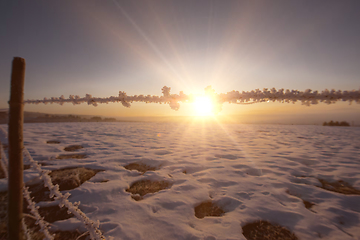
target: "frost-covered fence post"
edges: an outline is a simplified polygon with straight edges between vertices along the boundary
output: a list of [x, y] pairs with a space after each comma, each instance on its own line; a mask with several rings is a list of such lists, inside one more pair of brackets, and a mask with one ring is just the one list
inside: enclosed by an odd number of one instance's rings
[[24, 90], [25, 68], [25, 59], [18, 57], [14, 57], [12, 64], [11, 85], [9, 107], [8, 137], [9, 149], [9, 158], [8, 171], [9, 175], [8, 184], [8, 234], [10, 240], [18, 240], [23, 239], [22, 222], [22, 218], [23, 196], [22, 192], [23, 188], [23, 157], [22, 153], [23, 147], [23, 100]]

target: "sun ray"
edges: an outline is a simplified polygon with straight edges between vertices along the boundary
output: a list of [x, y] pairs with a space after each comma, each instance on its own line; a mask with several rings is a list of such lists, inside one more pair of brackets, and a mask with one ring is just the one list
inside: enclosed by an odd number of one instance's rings
[[150, 47], [156, 54], [164, 63], [168, 68], [181, 83], [186, 86], [186, 83], [183, 78], [174, 67], [168, 60], [161, 51], [150, 38], [136, 22], [125, 10], [119, 3], [118, 1], [114, 0], [112, 0], [113, 2], [117, 7], [130, 23], [138, 33], [147, 43]]

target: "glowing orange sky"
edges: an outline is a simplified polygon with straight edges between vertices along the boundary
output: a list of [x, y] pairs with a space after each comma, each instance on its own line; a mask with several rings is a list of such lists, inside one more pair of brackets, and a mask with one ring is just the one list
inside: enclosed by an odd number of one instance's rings
[[[83, 96], [87, 93], [101, 97], [116, 95], [120, 89], [131, 95], [146, 94], [161, 95], [161, 88], [165, 85], [172, 88], [172, 92], [201, 93], [206, 86], [211, 85], [219, 93], [235, 90], [247, 91], [259, 88], [284, 88], [304, 90], [308, 88], [315, 90], [334, 89], [348, 90], [359, 89], [360, 63], [360, 14], [360, 3], [356, 1], [318, 1], [314, 2], [286, 1], [210, 1], [205, 0], [163, 1], [107, 1], [85, 0], [87, 1], [35, 2], [24, 1], [19, 3], [10, 1], [2, 2], [0, 6], [0, 27], [1, 31], [0, 46], [6, 46], [0, 57], [0, 108], [6, 108], [9, 95], [9, 80], [12, 58], [17, 55], [27, 60], [25, 98], [38, 99], [70, 94]], [[298, 114], [306, 115], [314, 121], [322, 121], [331, 116], [340, 116], [349, 121], [360, 121], [359, 106], [339, 103], [331, 107], [324, 104], [308, 107], [295, 104], [262, 103], [246, 106], [224, 104], [221, 115], [247, 116], [247, 120], [256, 119], [279, 119], [299, 119]], [[117, 104], [112, 104], [94, 107], [83, 104], [79, 106], [65, 105], [61, 107], [53, 105], [26, 106], [25, 110], [42, 112], [115, 116], [184, 116], [193, 114], [192, 107], [183, 103], [177, 113], [165, 105], [145, 104], [138, 103], [127, 109]]]

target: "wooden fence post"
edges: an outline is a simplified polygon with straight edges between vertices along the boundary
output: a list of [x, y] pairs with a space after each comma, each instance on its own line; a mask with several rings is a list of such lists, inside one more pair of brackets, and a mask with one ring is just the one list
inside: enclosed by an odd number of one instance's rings
[[22, 221], [23, 196], [22, 192], [23, 186], [23, 157], [22, 153], [23, 149], [23, 122], [24, 118], [23, 113], [23, 100], [24, 90], [25, 68], [25, 59], [18, 57], [14, 57], [12, 64], [11, 82], [11, 86], [9, 106], [8, 138], [9, 148], [9, 162], [8, 171], [9, 175], [8, 184], [8, 235], [10, 240], [23, 240], [23, 234], [21, 221]]

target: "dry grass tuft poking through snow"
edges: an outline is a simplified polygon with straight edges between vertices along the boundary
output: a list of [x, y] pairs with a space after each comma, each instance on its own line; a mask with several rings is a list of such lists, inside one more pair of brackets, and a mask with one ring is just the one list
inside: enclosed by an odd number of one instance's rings
[[84, 147], [80, 145], [70, 145], [72, 146], [68, 146], [64, 148], [64, 151], [71, 151], [69, 152], [73, 151], [77, 151], [75, 150], [81, 149]]
[[247, 240], [298, 240], [298, 238], [292, 233], [287, 229], [281, 226], [272, 224], [272, 223], [265, 221], [255, 221], [257, 222], [249, 223], [242, 227], [243, 230], [243, 234]]
[[125, 164], [124, 168], [130, 170], [136, 170], [142, 173], [143, 174], [148, 171], [155, 171], [161, 168], [157, 167], [150, 166], [142, 163], [131, 163], [126, 165]]
[[225, 211], [215, 203], [211, 201], [205, 201], [198, 205], [194, 208], [195, 212], [195, 216], [200, 219], [208, 216], [217, 217], [223, 216], [225, 213]]
[[83, 159], [87, 157], [87, 155], [85, 154], [78, 153], [80, 154], [62, 154], [56, 157], [56, 159]]
[[50, 176], [54, 185], [59, 184], [60, 191], [69, 190], [74, 189], [78, 187], [86, 181], [94, 176], [99, 172], [103, 170], [101, 170], [84, 168], [85, 167], [79, 167], [75, 168], [67, 168], [55, 170], [51, 171]]
[[45, 143], [50, 144], [60, 144], [61, 142], [57, 140], [49, 140]]
[[322, 185], [321, 187], [326, 190], [343, 194], [348, 195], [360, 195], [360, 190], [354, 188], [348, 183], [342, 180], [339, 180], [334, 182], [330, 182], [323, 179], [318, 179], [319, 181]]
[[133, 194], [132, 198], [138, 201], [138, 200], [142, 200], [144, 195], [148, 194], [149, 193], [155, 193], [161, 190], [167, 189], [171, 187], [172, 185], [170, 182], [166, 181], [159, 181], [143, 180], [139, 180], [141, 181], [134, 182], [126, 191], [131, 193]]

